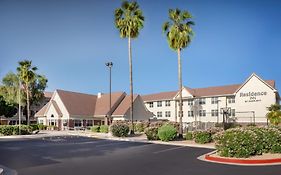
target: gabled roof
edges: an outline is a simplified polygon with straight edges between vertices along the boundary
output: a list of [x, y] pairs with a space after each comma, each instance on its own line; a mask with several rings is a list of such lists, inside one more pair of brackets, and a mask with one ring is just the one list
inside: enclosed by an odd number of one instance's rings
[[251, 79], [253, 78], [251, 77], [256, 77], [258, 79], [270, 88], [275, 91], [277, 91], [275, 88], [275, 81], [273, 80], [269, 80], [265, 81], [259, 77], [259, 76], [254, 73], [242, 84], [241, 84], [239, 88], [236, 88], [238, 89], [234, 92], [236, 93]]
[[47, 98], [51, 98], [53, 94], [53, 92], [44, 92], [44, 97]]
[[153, 101], [162, 100], [166, 100], [174, 98], [178, 91], [172, 91], [168, 92], [164, 92], [158, 93], [153, 94], [143, 95], [142, 96], [143, 101]]
[[[226, 85], [222, 86], [218, 86], [202, 88], [195, 88], [183, 87], [190, 93], [195, 97], [202, 97], [215, 96], [230, 95], [234, 95], [248, 80], [249, 79], [254, 75], [255, 75], [263, 82], [274, 90], [275, 90], [275, 81], [273, 80], [267, 80], [265, 81], [260, 78], [255, 74], [254, 74], [249, 78], [248, 78], [246, 82], [242, 84]], [[144, 95], [142, 96], [143, 100], [147, 102], [150, 101], [164, 100], [173, 99], [178, 93], [178, 91], [174, 91], [170, 92], [163, 92], [154, 94]]]
[[[122, 101], [116, 109], [112, 114], [112, 116], [122, 116], [126, 114], [126, 113], [130, 108], [130, 97], [128, 94]], [[133, 103], [137, 98], [138, 96], [139, 98], [139, 95], [134, 95], [133, 98]]]
[[44, 116], [47, 109], [50, 103], [49, 101], [48, 103], [41, 108], [35, 115], [35, 117]]
[[[61, 99], [69, 114], [72, 115], [83, 115], [87, 116], [96, 115], [106, 115], [110, 112], [109, 105], [109, 94], [102, 94], [100, 98], [96, 95], [95, 95], [73, 92], [61, 90], [57, 90], [57, 92]], [[116, 92], [111, 94], [111, 101], [113, 107], [120, 99], [126, 93], [122, 92]]]

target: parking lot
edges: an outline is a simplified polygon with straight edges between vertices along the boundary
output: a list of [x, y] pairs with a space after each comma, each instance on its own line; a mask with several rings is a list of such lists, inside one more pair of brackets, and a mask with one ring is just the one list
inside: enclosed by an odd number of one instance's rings
[[54, 137], [46, 137], [34, 139], [16, 139], [12, 140], [4, 139], [0, 139], [0, 164], [23, 175], [51, 175], [68, 174], [94, 175], [92, 174], [105, 175], [119, 174], [146, 175], [158, 174], [165, 175], [177, 174], [202, 175], [247, 175], [252, 174], [259, 175], [278, 175], [281, 171], [281, 165], [271, 166], [245, 166], [225, 165], [206, 162], [197, 159], [197, 157], [213, 150], [202, 148], [197, 148], [141, 143], [118, 141], [106, 140], [75, 136], [56, 136]]

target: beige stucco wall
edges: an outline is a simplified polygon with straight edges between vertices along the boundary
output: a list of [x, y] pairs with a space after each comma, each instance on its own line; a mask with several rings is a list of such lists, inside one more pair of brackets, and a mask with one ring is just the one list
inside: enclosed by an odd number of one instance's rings
[[[193, 98], [187, 90], [183, 90], [183, 122], [188, 123], [196, 121], [209, 122], [222, 122], [223, 120], [222, 114], [220, 114], [221, 108], [228, 107], [235, 110], [235, 117], [229, 116], [238, 122], [246, 122], [248, 123], [253, 122], [253, 113], [248, 111], [254, 111], [255, 117], [255, 122], [267, 123], [266, 115], [267, 111], [266, 107], [268, 107], [272, 104], [276, 103], [276, 94], [273, 89], [268, 86], [254, 74], [239, 91], [235, 94], [224, 96], [215, 96], [213, 97], [218, 97], [218, 104], [211, 104], [211, 100], [213, 96], [206, 97], [205, 96], [206, 104], [202, 105], [198, 105], [198, 98]], [[157, 118], [157, 111], [162, 111], [162, 117], [157, 119], [167, 119], [171, 121], [176, 121], [176, 117], [178, 109], [178, 105], [175, 105], [175, 101], [171, 101], [171, 106], [167, 107], [165, 105], [165, 100], [162, 100], [162, 107], [157, 107], [157, 101], [153, 101], [154, 105], [151, 109], [148, 102], [145, 102], [147, 109], [154, 113]], [[266, 95], [256, 96], [256, 100], [249, 101], [251, 97], [244, 97], [240, 96], [240, 93], [247, 93], [250, 92], [266, 92]], [[211, 110], [217, 110], [219, 107], [219, 117], [215, 116], [211, 116]], [[200, 109], [202, 110], [206, 110], [206, 116], [204, 117], [202, 116], [200, 117], [198, 113]], [[235, 103], [228, 103], [227, 97], [235, 97]], [[187, 99], [194, 99], [194, 106], [189, 106]], [[192, 110], [194, 111], [194, 117], [188, 117], [188, 111]], [[171, 117], [167, 118], [165, 116], [165, 111], [171, 111]], [[174, 98], [169, 100], [174, 100]]]

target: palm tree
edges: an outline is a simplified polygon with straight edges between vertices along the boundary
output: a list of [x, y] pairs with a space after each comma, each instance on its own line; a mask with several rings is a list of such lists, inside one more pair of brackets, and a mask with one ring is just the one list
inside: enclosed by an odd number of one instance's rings
[[178, 9], [170, 9], [169, 12], [169, 17], [170, 21], [164, 23], [162, 27], [163, 32], [166, 33], [167, 40], [170, 47], [172, 49], [177, 52], [178, 58], [178, 74], [179, 96], [179, 121], [180, 125], [179, 134], [179, 138], [182, 138], [183, 131], [182, 122], [183, 111], [182, 110], [182, 75], [181, 54], [181, 50], [185, 48], [190, 44], [193, 34], [193, 32], [191, 26], [195, 24], [194, 23], [191, 19], [192, 18], [191, 14], [187, 11], [182, 11]]
[[277, 126], [280, 122], [281, 124], [281, 110], [280, 112], [281, 106], [278, 104], [272, 104], [271, 106], [267, 108], [269, 112], [266, 114], [268, 115], [266, 115], [271, 124], [275, 125]]
[[18, 74], [19, 78], [22, 83], [23, 88], [26, 94], [27, 114], [27, 125], [31, 124], [30, 123], [30, 87], [31, 83], [33, 82], [36, 77], [35, 71], [37, 70], [37, 67], [33, 67], [32, 65], [32, 61], [26, 60], [22, 60], [24, 61], [19, 61], [19, 67], [17, 67]]
[[124, 1], [121, 6], [121, 8], [117, 8], [115, 11], [115, 25], [118, 30], [119, 30], [120, 36], [122, 38], [128, 38], [128, 44], [129, 64], [130, 84], [130, 106], [131, 120], [132, 128], [130, 132], [132, 134], [134, 134], [133, 115], [133, 87], [132, 62], [131, 43], [131, 39], [139, 37], [138, 36], [140, 31], [143, 27], [144, 19], [144, 17], [141, 11], [137, 2], [132, 2]]

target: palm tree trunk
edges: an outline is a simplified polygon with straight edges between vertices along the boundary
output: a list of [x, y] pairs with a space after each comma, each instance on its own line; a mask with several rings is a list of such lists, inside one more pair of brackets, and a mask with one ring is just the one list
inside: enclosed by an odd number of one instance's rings
[[27, 102], [27, 125], [30, 125], [30, 106], [29, 97], [29, 93], [28, 86], [26, 87], [27, 89], [26, 88]]
[[128, 37], [128, 43], [129, 59], [129, 66], [130, 82], [130, 100], [131, 108], [130, 106], [131, 122], [132, 127], [130, 133], [130, 134], [134, 134], [133, 116], [133, 79], [132, 68], [133, 70], [132, 64], [132, 60], [131, 45], [131, 37]]
[[183, 138], [183, 126], [182, 119], [183, 115], [182, 104], [182, 71], [181, 60], [180, 49], [177, 50], [178, 56], [178, 73], [179, 89], [179, 115], [178, 113], [179, 117], [179, 138]]

